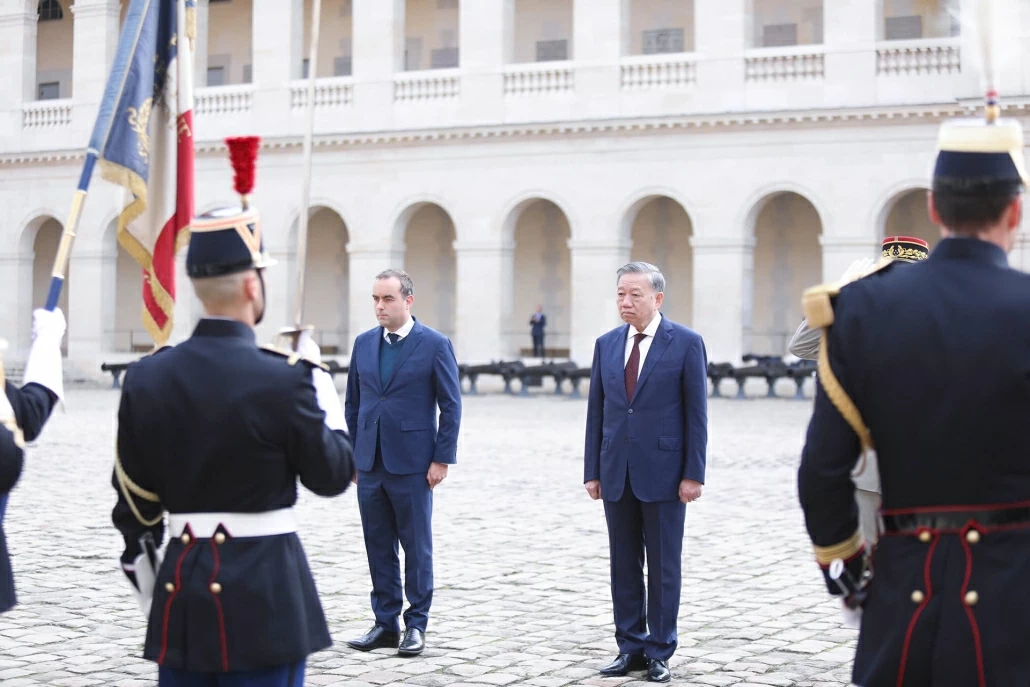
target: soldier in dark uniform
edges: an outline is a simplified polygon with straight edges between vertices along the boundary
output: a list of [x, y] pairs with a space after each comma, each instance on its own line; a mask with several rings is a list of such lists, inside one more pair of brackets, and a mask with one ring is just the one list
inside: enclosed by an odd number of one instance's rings
[[[3, 521], [9, 494], [19, 479], [23, 464], [23, 449], [25, 443], [34, 441], [40, 434], [58, 400], [64, 395], [62, 354], [60, 348], [66, 325], [65, 318], [60, 308], [53, 311], [38, 309], [33, 312], [33, 339], [20, 387], [9, 382], [5, 377], [3, 362], [0, 357], [0, 387], [4, 387], [4, 394], [0, 395], [0, 487], [0, 613], [9, 610], [17, 603], [13, 574], [3, 529]], [[6, 349], [7, 343], [0, 340], [0, 354]]]
[[[852, 679], [859, 686], [1024, 686], [1030, 679], [1030, 653], [1025, 649], [1030, 623], [1030, 428], [1030, 276], [1009, 266], [1006, 255], [1014, 245], [1021, 221], [1025, 170], [1022, 129], [1016, 122], [997, 119], [998, 108], [989, 101], [987, 120], [948, 121], [941, 127], [929, 205], [931, 219], [942, 228], [943, 239], [926, 260], [898, 268], [895, 260], [849, 285], [810, 288], [803, 298], [809, 324], [824, 329], [819, 361], [819, 388], [799, 471], [799, 492], [809, 534], [831, 594], [842, 596], [845, 607], [862, 615]], [[881, 536], [871, 557], [860, 532], [851, 472], [862, 453], [877, 462], [882, 485]]]
[[[164, 347], [127, 368], [118, 415], [117, 456], [112, 483], [118, 495], [112, 520], [125, 539], [122, 567], [138, 593], [149, 622], [143, 656], [158, 663], [161, 687], [223, 686], [300, 687], [308, 654], [331, 646], [330, 634], [292, 512], [297, 498], [297, 479], [311, 492], [328, 497], [344, 493], [355, 472], [341, 401], [309, 338], [309, 356], [257, 346], [253, 327], [262, 319], [265, 307], [263, 270], [274, 263], [264, 251], [258, 213], [245, 207], [213, 212], [194, 220], [186, 268], [206, 312], [189, 339], [174, 347]], [[168, 511], [169, 544], [160, 562], [150, 541], [161, 543], [164, 533], [163, 511]]]

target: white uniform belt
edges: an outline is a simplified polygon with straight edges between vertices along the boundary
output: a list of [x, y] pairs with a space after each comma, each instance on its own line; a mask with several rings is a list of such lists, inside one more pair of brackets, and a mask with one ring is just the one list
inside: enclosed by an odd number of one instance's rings
[[180, 537], [188, 524], [194, 536], [200, 538], [212, 538], [221, 525], [231, 538], [270, 536], [297, 532], [296, 522], [292, 507], [278, 510], [258, 513], [179, 513], [169, 514], [169, 528], [171, 537]]

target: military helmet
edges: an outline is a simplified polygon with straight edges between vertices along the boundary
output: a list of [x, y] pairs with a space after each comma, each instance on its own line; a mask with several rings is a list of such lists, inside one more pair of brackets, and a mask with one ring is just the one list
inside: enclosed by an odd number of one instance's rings
[[217, 208], [193, 219], [186, 261], [187, 274], [191, 278], [217, 277], [252, 269], [261, 269], [278, 263], [268, 255], [264, 246], [259, 211], [249, 205], [249, 196], [254, 184], [255, 162], [260, 139], [256, 137], [226, 138], [235, 175], [234, 188], [241, 197], [241, 205]]

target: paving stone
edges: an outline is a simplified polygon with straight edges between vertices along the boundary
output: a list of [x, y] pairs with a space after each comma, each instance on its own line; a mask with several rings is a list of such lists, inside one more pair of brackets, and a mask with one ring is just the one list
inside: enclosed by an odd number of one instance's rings
[[[458, 463], [434, 494], [435, 590], [425, 653], [409, 660], [388, 649], [364, 654], [347, 648], [345, 640], [362, 635], [374, 622], [369, 605], [369, 574], [354, 489], [331, 500], [301, 490], [297, 507], [300, 532], [334, 637], [334, 646], [309, 658], [306, 681], [313, 685], [360, 687], [485, 687], [489, 685], [646, 687], [645, 674], [603, 679], [596, 671], [616, 656], [608, 571], [607, 535], [602, 505], [587, 498], [582, 486], [582, 443], [586, 402], [546, 394], [525, 398], [491, 394], [466, 397]], [[844, 627], [815, 567], [795, 493], [801, 434], [811, 414], [810, 401], [711, 399], [709, 465], [704, 498], [687, 509], [678, 651], [670, 662], [674, 685], [764, 685], [775, 687], [848, 685], [857, 633]], [[22, 478], [12, 494], [4, 524], [14, 563], [20, 605], [0, 617], [0, 682], [6, 687], [113, 685], [127, 687], [156, 683], [157, 667], [141, 658], [146, 623], [116, 566], [122, 541], [109, 522], [117, 391], [71, 387], [64, 412], [57, 410], [37, 443], [29, 448]]]

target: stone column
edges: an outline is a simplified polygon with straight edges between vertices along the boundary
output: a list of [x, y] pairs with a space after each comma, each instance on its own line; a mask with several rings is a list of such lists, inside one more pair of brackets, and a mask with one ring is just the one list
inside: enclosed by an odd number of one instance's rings
[[85, 132], [87, 136], [94, 123], [98, 107], [103, 95], [111, 66], [117, 49], [120, 29], [120, 0], [76, 0], [70, 8], [74, 16], [73, 33], [73, 121], [76, 128]]
[[104, 307], [102, 300], [104, 277], [105, 256], [102, 250], [84, 248], [72, 252], [69, 269], [68, 309], [65, 314], [68, 322], [68, 360], [84, 371], [91, 371], [91, 365], [98, 364], [104, 350]]
[[590, 96], [581, 98], [587, 109], [583, 114], [590, 114], [592, 109], [597, 114], [609, 113], [613, 102], [620, 96], [620, 60], [626, 50], [628, 40], [629, 0], [574, 0], [572, 56], [576, 69], [575, 78], [576, 92]]
[[207, 86], [207, 80], [209, 29], [209, 0], [197, 0], [196, 7], [196, 37], [193, 55], [194, 67], [194, 88], [202, 88]]
[[743, 53], [748, 44], [748, 36], [753, 30], [750, 9], [751, 0], [695, 0], [695, 19], [696, 51], [706, 57], [697, 65], [697, 92], [704, 94], [705, 110], [710, 112], [739, 111], [745, 108], [744, 87], [745, 66]]
[[880, 255], [879, 243], [873, 236], [829, 236], [824, 234], [818, 237], [823, 248], [823, 282], [837, 281], [854, 261], [862, 259], [878, 260]]
[[[393, 75], [403, 68], [405, 0], [353, 0], [353, 50], [352, 55], [354, 91], [354, 101], [359, 104], [360, 126], [381, 128], [384, 113], [391, 112], [393, 107]], [[464, 1], [461, 5], [471, 4]]]
[[507, 57], [511, 54], [514, 34], [514, 0], [479, 0], [472, 2], [460, 2], [460, 65], [462, 73], [462, 95], [466, 101], [465, 110], [470, 120], [483, 120], [498, 121], [503, 118], [504, 95], [503, 90], [503, 70]]
[[592, 362], [594, 344], [597, 337], [620, 324], [616, 300], [617, 287], [616, 282], [616, 271], [629, 260], [630, 246], [628, 242], [611, 241], [603, 242], [571, 239], [568, 244], [571, 254], [572, 292], [571, 296], [572, 310], [570, 357], [580, 367], [588, 367]]
[[694, 329], [705, 339], [709, 360], [713, 362], [739, 362], [742, 355], [744, 322], [750, 322], [753, 282], [754, 239], [742, 240], [738, 237], [693, 236], [690, 240], [694, 253]]
[[825, 83], [827, 102], [837, 106], [856, 106], [875, 101], [877, 58], [876, 52], [878, 4], [869, 0], [836, 0], [824, 4]]
[[513, 281], [514, 243], [499, 238], [492, 241], [458, 241], [454, 243], [457, 265], [457, 336], [454, 342], [458, 360], [462, 363], [486, 363], [509, 355], [504, 335], [504, 324], [509, 321]]
[[3, 358], [8, 361], [23, 358], [27, 353], [31, 334], [32, 276], [33, 262], [32, 255], [23, 255], [17, 252], [17, 242], [12, 251], [0, 253], [0, 292], [6, 295], [0, 301], [0, 338], [7, 340], [9, 347]]
[[393, 246], [387, 243], [365, 244], [348, 243], [346, 247], [349, 259], [349, 307], [348, 330], [351, 341], [347, 343], [348, 351], [357, 335], [378, 325], [374, 313], [372, 301], [372, 292], [375, 275], [388, 268], [403, 268], [404, 251], [403, 247]]
[[252, 72], [254, 88], [254, 111], [262, 113], [261, 121], [279, 125], [282, 121], [289, 121], [291, 104], [288, 90], [290, 81], [302, 78], [302, 58], [304, 22], [304, 0], [253, 0], [252, 60]]
[[[0, 45], [5, 46], [0, 52], [0, 71], [4, 76], [5, 85], [0, 90], [0, 132], [13, 137], [22, 129], [22, 104], [35, 100], [36, 74], [37, 6], [35, 0], [5, 0], [0, 6]], [[12, 348], [16, 342], [11, 341]]]

